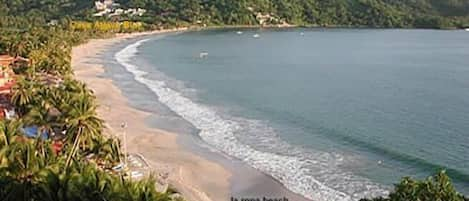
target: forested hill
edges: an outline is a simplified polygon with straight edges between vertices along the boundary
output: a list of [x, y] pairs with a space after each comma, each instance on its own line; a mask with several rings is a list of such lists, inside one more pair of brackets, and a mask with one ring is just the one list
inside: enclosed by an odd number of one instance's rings
[[[148, 23], [155, 24], [185, 25], [199, 23], [210, 25], [254, 25], [259, 24], [258, 14], [270, 15], [272, 20], [268, 22], [273, 24], [286, 22], [290, 24], [320, 26], [353, 26], [376, 27], [408, 27], [431, 28], [442, 28], [465, 27], [469, 26], [469, 0], [115, 0], [124, 7], [139, 7], [148, 10], [147, 15], [135, 20], [143, 20]], [[0, 0], [0, 15], [18, 15], [49, 19], [60, 18], [65, 15], [89, 20], [93, 19], [91, 15], [93, 11], [94, 1], [88, 0]]]

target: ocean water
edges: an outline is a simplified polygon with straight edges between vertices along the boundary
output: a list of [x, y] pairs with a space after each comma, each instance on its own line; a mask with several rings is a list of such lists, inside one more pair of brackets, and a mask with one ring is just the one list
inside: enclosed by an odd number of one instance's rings
[[[460, 31], [348, 29], [306, 29], [262, 30], [248, 29], [237, 35], [237, 30], [223, 30], [192, 32], [153, 37], [137, 41], [115, 54], [116, 60], [134, 75], [134, 79], [157, 95], [154, 101], [159, 101], [176, 115], [199, 130], [198, 135], [214, 150], [236, 158], [276, 179], [292, 191], [314, 200], [336, 201], [341, 200], [357, 200], [363, 197], [383, 195], [404, 175], [423, 178], [445, 168], [461, 192], [469, 193], [469, 32]], [[200, 58], [200, 52], [208, 52], [208, 57]], [[254, 38], [253, 34], [259, 34], [260, 38]]]

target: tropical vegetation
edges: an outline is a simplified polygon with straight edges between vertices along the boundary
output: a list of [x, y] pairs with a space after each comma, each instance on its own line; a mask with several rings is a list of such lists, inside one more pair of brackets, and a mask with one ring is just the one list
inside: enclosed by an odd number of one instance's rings
[[[266, 25], [289, 24], [310, 26], [385, 27], [460, 28], [469, 26], [469, 0], [440, 1], [436, 0], [223, 0], [214, 1], [198, 0], [123, 0], [119, 1], [124, 8], [138, 7], [149, 10], [144, 16], [93, 17], [93, 1], [85, 0], [0, 0], [0, 54], [29, 58], [31, 63], [12, 66], [15, 74], [16, 83], [12, 90], [10, 101], [18, 115], [16, 119], [0, 121], [0, 200], [118, 200], [148, 200], [165, 201], [176, 200], [167, 192], [156, 192], [153, 177], [133, 182], [126, 174], [113, 172], [111, 168], [120, 162], [122, 155], [119, 140], [104, 133], [104, 123], [96, 114], [96, 98], [86, 85], [74, 79], [71, 64], [71, 48], [90, 39], [117, 33], [140, 31], [164, 27], [216, 25], [260, 25], [259, 16], [269, 16]], [[465, 199], [455, 190], [446, 174], [442, 173], [423, 181], [404, 178], [387, 197], [370, 199], [376, 201], [440, 200], [445, 201], [459, 201]], [[26, 126], [37, 126], [37, 138], [26, 137], [24, 131]], [[63, 136], [61, 149], [56, 148], [55, 136]]]
[[[135, 28], [139, 23], [96, 22], [91, 29], [76, 29], [76, 23], [66, 20], [53, 26], [26, 26], [19, 24], [15, 26], [3, 26], [0, 35], [0, 54], [7, 54], [14, 57], [19, 56], [31, 59], [28, 64], [9, 66], [14, 70], [16, 82], [12, 89], [10, 102], [15, 108], [18, 118], [0, 121], [0, 200], [59, 200], [139, 200], [168, 201], [180, 199], [172, 197], [170, 192], [156, 192], [155, 180], [151, 177], [134, 182], [126, 172], [117, 172], [111, 169], [121, 162], [122, 155], [119, 140], [104, 132], [103, 122], [96, 114], [97, 103], [92, 91], [84, 84], [74, 79], [71, 64], [71, 48], [91, 37], [99, 37], [105, 34], [128, 31]], [[32, 138], [25, 135], [25, 127], [37, 126], [37, 136]], [[31, 23], [30, 19], [12, 18], [5, 20], [14, 24], [16, 20]], [[116, 23], [121, 27], [117, 30], [105, 28]]]
[[450, 179], [445, 172], [446, 171], [442, 171], [434, 176], [421, 181], [412, 179], [413, 178], [407, 177], [403, 178], [399, 184], [395, 185], [395, 189], [386, 197], [382, 197], [370, 199], [362, 199], [359, 201], [468, 201], [469, 199], [457, 192]]
[[[259, 25], [259, 21], [256, 17], [258, 13], [270, 15], [280, 20], [274, 23], [286, 22], [290, 24], [310, 26], [375, 27], [396, 27], [409, 28], [413, 27], [424, 28], [454, 28], [469, 27], [469, 2], [465, 0], [326, 0], [187, 0], [115, 0], [125, 8], [132, 8], [139, 7], [148, 10], [145, 16], [131, 17], [114, 16], [101, 18], [100, 20], [133, 20], [161, 26], [181, 26], [194, 24], [219, 25]], [[55, 19], [62, 19], [65, 15], [70, 19], [78, 19], [92, 21], [96, 19], [93, 15], [93, 1], [84, 0], [39, 1], [31, 0], [0, 0], [0, 15], [11, 16], [27, 16], [38, 22], [42, 20], [49, 21]]]

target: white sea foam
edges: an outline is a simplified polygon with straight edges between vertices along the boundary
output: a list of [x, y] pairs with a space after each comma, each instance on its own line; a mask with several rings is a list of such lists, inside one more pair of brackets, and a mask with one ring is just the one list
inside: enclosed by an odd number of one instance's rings
[[[241, 142], [236, 135], [247, 130], [243, 123], [229, 118], [224, 118], [213, 109], [193, 101], [174, 89], [168, 87], [164, 81], [150, 79], [146, 78], [147, 72], [140, 70], [137, 65], [132, 64], [132, 59], [136, 54], [140, 45], [149, 39], [145, 39], [130, 45], [115, 54], [116, 60], [134, 75], [135, 80], [145, 85], [158, 95], [160, 101], [200, 130], [199, 136], [206, 142], [220, 151], [237, 158], [257, 169], [272, 176], [292, 191], [313, 200], [334, 201], [346, 201], [357, 200], [365, 196], [371, 196], [382, 195], [386, 193], [381, 187], [365, 179], [339, 169], [343, 158], [335, 154], [320, 152], [307, 152], [290, 146], [286, 143], [282, 144], [282, 149], [289, 150], [290, 154], [275, 153], [266, 151], [261, 151]], [[257, 139], [265, 144], [272, 144], [273, 140], [277, 143], [283, 143], [273, 136], [265, 135], [260, 135]], [[250, 123], [253, 128], [259, 127], [255, 122]]]

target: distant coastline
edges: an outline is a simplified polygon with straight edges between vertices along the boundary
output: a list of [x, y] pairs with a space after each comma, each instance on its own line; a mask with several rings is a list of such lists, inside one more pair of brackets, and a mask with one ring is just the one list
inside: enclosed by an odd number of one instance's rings
[[183, 28], [189, 31], [193, 31], [212, 30], [235, 29], [288, 29], [292, 28], [319, 29], [392, 29], [415, 30], [467, 30], [467, 28], [450, 27], [438, 28], [429, 28], [407, 27], [391, 27], [369, 26], [364, 26], [342, 25], [330, 25], [326, 26], [316, 25], [308, 25], [286, 24], [281, 25], [223, 25], [199, 26], [188, 26]]

